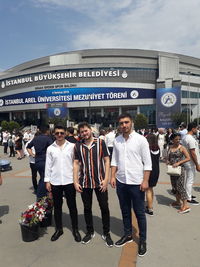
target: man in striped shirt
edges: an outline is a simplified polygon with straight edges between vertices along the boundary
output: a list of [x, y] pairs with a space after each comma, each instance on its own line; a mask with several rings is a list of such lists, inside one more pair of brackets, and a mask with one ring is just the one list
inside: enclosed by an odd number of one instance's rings
[[82, 243], [86, 244], [89, 243], [94, 236], [94, 232], [92, 212], [92, 198], [93, 192], [94, 190], [100, 207], [102, 216], [103, 232], [102, 238], [105, 240], [107, 246], [111, 247], [113, 246], [113, 242], [110, 236], [110, 214], [108, 204], [108, 193], [107, 188], [109, 180], [109, 171], [110, 167], [109, 152], [103, 139], [94, 138], [92, 132], [91, 126], [87, 122], [79, 123], [78, 129], [80, 134], [82, 138], [82, 142], [75, 145], [74, 168], [74, 185], [76, 190], [81, 193], [81, 195], [84, 207], [84, 215], [86, 224], [87, 232], [85, 236], [82, 240]]

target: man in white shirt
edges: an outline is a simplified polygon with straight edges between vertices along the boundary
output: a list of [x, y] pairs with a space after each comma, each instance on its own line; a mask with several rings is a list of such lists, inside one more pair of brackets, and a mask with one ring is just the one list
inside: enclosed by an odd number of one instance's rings
[[132, 233], [132, 221], [131, 208], [132, 206], [137, 219], [139, 230], [139, 238], [140, 236], [138, 252], [139, 256], [143, 256], [146, 252], [146, 228], [145, 205], [144, 201], [145, 197], [145, 191], [148, 187], [148, 181], [152, 165], [148, 142], [145, 137], [137, 133], [133, 129], [133, 120], [129, 114], [123, 114], [118, 117], [119, 124], [122, 134], [117, 137], [114, 142], [113, 153], [111, 165], [112, 176], [111, 179], [111, 185], [114, 189], [116, 187], [123, 219], [124, 229], [124, 236], [114, 244], [115, 246], [120, 247], [133, 240]]
[[199, 149], [198, 140], [195, 139], [194, 135], [198, 134], [197, 133], [197, 127], [196, 123], [192, 122], [188, 124], [188, 131], [187, 135], [183, 138], [182, 143], [187, 149], [190, 155], [191, 160], [188, 162], [187, 162], [184, 164], [186, 172], [186, 178], [185, 187], [187, 194], [188, 198], [188, 202], [193, 205], [199, 205], [199, 202], [194, 199], [195, 197], [192, 196], [192, 189], [195, 177], [195, 175], [196, 171], [200, 171], [200, 160]]
[[73, 166], [74, 148], [74, 144], [69, 142], [65, 140], [66, 134], [66, 129], [62, 126], [55, 126], [55, 135], [56, 141], [51, 145], [47, 149], [45, 168], [45, 176], [44, 180], [46, 184], [46, 188], [48, 192], [52, 192], [54, 204], [54, 217], [55, 221], [56, 229], [55, 233], [51, 236], [51, 241], [55, 241], [63, 234], [62, 215], [63, 193], [64, 191], [69, 210], [72, 226], [72, 231], [74, 238], [76, 242], [81, 242], [81, 238], [80, 234], [78, 230], [78, 215], [76, 203], [76, 191], [74, 187], [73, 180]]
[[4, 131], [3, 134], [3, 138], [2, 143], [4, 147], [4, 154], [7, 154], [8, 145], [8, 141], [10, 134], [8, 131]]
[[188, 131], [186, 127], [186, 124], [185, 123], [181, 123], [179, 133], [181, 137], [181, 142], [180, 142], [182, 145], [182, 141], [186, 135], [187, 135]]
[[108, 134], [105, 135], [105, 141], [109, 151], [110, 155], [110, 161], [112, 158], [113, 149], [113, 145], [115, 138], [115, 133], [112, 128], [111, 126], [108, 130]]

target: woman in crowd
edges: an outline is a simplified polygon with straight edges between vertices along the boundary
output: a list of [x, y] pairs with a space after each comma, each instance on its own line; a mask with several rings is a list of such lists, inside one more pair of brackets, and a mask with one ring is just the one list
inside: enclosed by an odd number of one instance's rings
[[160, 159], [163, 160], [164, 158], [164, 150], [165, 138], [165, 134], [163, 129], [159, 129], [158, 140], [158, 145], [160, 149]]
[[18, 133], [15, 140], [15, 149], [17, 153], [17, 159], [20, 160], [24, 157], [23, 146], [23, 135], [20, 133]]
[[176, 191], [176, 201], [171, 204], [174, 207], [180, 207], [179, 213], [185, 213], [190, 211], [190, 207], [188, 206], [187, 199], [187, 194], [184, 185], [185, 174], [183, 164], [186, 162], [190, 161], [190, 157], [185, 147], [180, 144], [180, 135], [176, 133], [175, 133], [171, 135], [170, 139], [172, 142], [172, 144], [169, 149], [168, 154], [167, 164], [171, 165], [175, 167], [181, 166], [181, 175], [179, 176], [174, 176], [170, 175], [171, 182], [173, 187]]
[[152, 170], [149, 179], [149, 187], [146, 191], [146, 198], [147, 202], [146, 213], [150, 215], [151, 216], [153, 216], [153, 199], [154, 195], [153, 186], [154, 188], [157, 184], [159, 176], [160, 170], [159, 163], [160, 153], [160, 149], [159, 149], [157, 136], [154, 134], [149, 134], [147, 137], [147, 141], [149, 142], [149, 146], [151, 155], [152, 165]]

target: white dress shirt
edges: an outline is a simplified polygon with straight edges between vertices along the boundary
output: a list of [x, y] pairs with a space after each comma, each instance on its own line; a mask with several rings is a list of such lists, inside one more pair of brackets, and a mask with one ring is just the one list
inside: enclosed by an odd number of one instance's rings
[[56, 140], [54, 143], [47, 148], [46, 158], [45, 169], [45, 176], [44, 180], [45, 182], [49, 182], [53, 185], [65, 185], [73, 183], [73, 166], [74, 148], [74, 144], [67, 141], [61, 146], [57, 146]]
[[147, 170], [151, 171], [152, 169], [151, 157], [148, 142], [145, 137], [133, 131], [129, 136], [129, 137], [126, 141], [122, 134], [116, 138], [114, 142], [113, 153], [112, 157], [111, 166], [117, 166], [117, 175], [116, 177], [119, 182], [127, 184], [138, 185], [142, 183], [144, 175], [144, 171]]
[[113, 147], [113, 144], [115, 139], [115, 135], [114, 131], [113, 131], [109, 132], [109, 133], [105, 135], [105, 140], [107, 147]]

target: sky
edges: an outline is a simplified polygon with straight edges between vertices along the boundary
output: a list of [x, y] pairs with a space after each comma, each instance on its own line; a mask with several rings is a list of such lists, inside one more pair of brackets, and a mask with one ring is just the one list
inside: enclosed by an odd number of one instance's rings
[[0, 44], [0, 71], [8, 69], [22, 63], [41, 57], [69, 51], [100, 48], [119, 48], [144, 49], [157, 50], [187, 55], [200, 58], [200, 0], [91, 0], [0, 0], [0, 31], [1, 35]]

